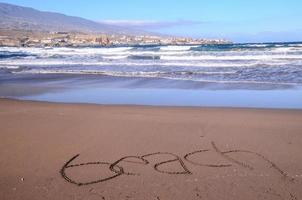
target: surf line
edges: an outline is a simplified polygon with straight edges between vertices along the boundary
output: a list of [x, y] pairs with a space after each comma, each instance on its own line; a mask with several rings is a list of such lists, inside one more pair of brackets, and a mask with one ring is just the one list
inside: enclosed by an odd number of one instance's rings
[[[119, 159], [112, 163], [99, 161], [93, 162], [88, 162], [76, 164], [71, 164], [81, 155], [79, 154], [75, 155], [64, 164], [60, 171], [61, 176], [68, 182], [74, 184], [78, 186], [90, 185], [108, 181], [116, 178], [122, 175], [140, 175], [139, 173], [126, 171], [124, 167], [121, 166], [123, 162], [131, 163], [138, 165], [150, 165], [150, 158], [155, 157], [165, 156], [165, 157], [169, 156], [170, 158], [160, 162], [153, 164], [153, 168], [156, 172], [172, 175], [190, 175], [194, 174], [190, 171], [185, 162], [195, 166], [208, 167], [218, 168], [229, 167], [236, 165], [249, 170], [254, 170], [254, 167], [246, 163], [232, 157], [230, 154], [235, 154], [237, 153], [253, 155], [259, 158], [264, 162], [269, 165], [269, 167], [278, 173], [284, 178], [290, 178], [290, 180], [295, 180], [289, 177], [288, 174], [279, 167], [273, 162], [261, 154], [252, 151], [244, 150], [237, 149], [228, 151], [223, 151], [219, 149], [215, 142], [211, 142], [212, 149], [202, 149], [198, 150], [188, 153], [181, 157], [173, 153], [167, 152], [158, 152], [137, 156], [126, 156]], [[90, 165], [104, 165], [108, 166], [108, 169], [112, 174], [106, 177], [93, 180], [85, 182], [80, 182], [75, 180], [67, 175], [66, 171], [71, 168], [88, 166]], [[190, 158], [194, 155], [207, 153], [207, 152], [213, 151], [219, 155], [226, 163], [203, 163], [194, 161]], [[180, 166], [181, 170], [177, 171], [167, 170], [161, 169], [161, 166], [168, 164], [174, 163]]]

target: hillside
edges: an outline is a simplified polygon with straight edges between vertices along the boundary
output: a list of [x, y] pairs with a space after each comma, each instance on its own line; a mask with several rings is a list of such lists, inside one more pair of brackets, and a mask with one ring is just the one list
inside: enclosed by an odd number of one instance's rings
[[31, 8], [13, 5], [12, 4], [0, 3], [0, 25], [1, 29], [12, 30], [22, 30], [45, 31], [68, 31], [91, 32], [95, 33], [116, 34], [135, 34], [143, 31], [132, 30], [121, 27], [105, 24], [100, 23], [85, 19], [80, 17], [68, 16], [63, 14], [51, 12], [45, 12], [41, 11]]

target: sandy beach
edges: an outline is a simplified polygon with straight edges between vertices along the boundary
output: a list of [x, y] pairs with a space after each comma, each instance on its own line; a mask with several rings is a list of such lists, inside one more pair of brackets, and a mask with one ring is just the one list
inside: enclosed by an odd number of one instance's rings
[[54, 199], [147, 199], [154, 200], [215, 199], [242, 199], [246, 200], [275, 199], [297, 200], [302, 198], [302, 110], [243, 109], [219, 108], [167, 107], [137, 106], [107, 106], [88, 104], [60, 104], [0, 99], [0, 200], [15, 199], [29, 200]]

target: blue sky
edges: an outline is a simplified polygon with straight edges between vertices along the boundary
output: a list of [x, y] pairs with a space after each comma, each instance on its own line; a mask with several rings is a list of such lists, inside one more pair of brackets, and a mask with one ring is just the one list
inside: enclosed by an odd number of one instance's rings
[[89, 0], [82, 1], [67, 0], [0, 0], [2, 2], [10, 3], [34, 8], [45, 11], [52, 11], [86, 18], [98, 21], [125, 26], [131, 26], [144, 29], [155, 32], [185, 36], [215, 38], [225, 38], [240, 42], [286, 41], [302, 41], [302, 0], [187, 0], [183, 1], [173, 0]]

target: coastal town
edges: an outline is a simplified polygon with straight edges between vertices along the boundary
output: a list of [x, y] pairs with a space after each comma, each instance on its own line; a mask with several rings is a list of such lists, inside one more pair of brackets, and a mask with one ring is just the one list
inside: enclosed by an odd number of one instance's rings
[[121, 46], [144, 45], [191, 45], [214, 44], [224, 44], [231, 42], [226, 40], [220, 39], [199, 39], [180, 37], [159, 36], [155, 35], [132, 35], [110, 34], [83, 33], [75, 32], [40, 32], [22, 31], [12, 30], [8, 31], [0, 30], [0, 46], [23, 47], [81, 47], [90, 46], [94, 47], [103, 46]]

